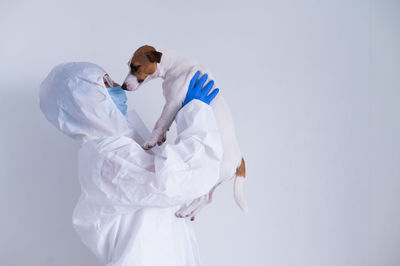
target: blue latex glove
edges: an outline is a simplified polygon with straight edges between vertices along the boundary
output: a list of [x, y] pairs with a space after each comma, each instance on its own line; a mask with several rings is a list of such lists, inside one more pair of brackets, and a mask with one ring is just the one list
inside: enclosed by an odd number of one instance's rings
[[127, 97], [125, 91], [120, 87], [122, 86], [116, 86], [118, 87], [108, 88], [107, 89], [113, 101], [117, 107], [122, 113], [123, 115], [127, 115], [126, 114], [128, 107], [126, 103], [127, 101]]
[[198, 70], [191, 80], [189, 85], [187, 94], [185, 99], [182, 105], [182, 107], [192, 100], [195, 99], [202, 101], [205, 103], [210, 104], [210, 103], [215, 97], [218, 94], [219, 90], [218, 88], [214, 89], [211, 93], [209, 93], [213, 86], [214, 86], [214, 82], [212, 79], [211, 81], [207, 83], [207, 85], [203, 87], [204, 84], [207, 80], [208, 76], [209, 75], [205, 74], [199, 79], [200, 73]]

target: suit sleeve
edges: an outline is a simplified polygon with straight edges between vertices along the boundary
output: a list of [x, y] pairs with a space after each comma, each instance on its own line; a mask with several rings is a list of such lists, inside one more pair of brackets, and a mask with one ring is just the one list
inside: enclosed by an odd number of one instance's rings
[[108, 200], [115, 204], [138, 206], [166, 207], [178, 205], [206, 194], [216, 183], [219, 177], [220, 166], [223, 154], [220, 135], [212, 109], [209, 105], [197, 100], [193, 100], [179, 111], [176, 118], [178, 137], [174, 144], [165, 144], [159, 153], [153, 154], [144, 150], [134, 141], [127, 138], [107, 152], [101, 170], [101, 180], [98, 181], [98, 185]]

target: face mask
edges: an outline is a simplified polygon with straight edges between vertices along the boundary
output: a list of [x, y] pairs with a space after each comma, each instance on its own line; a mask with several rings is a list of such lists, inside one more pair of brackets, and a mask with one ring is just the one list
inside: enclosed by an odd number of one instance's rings
[[122, 113], [123, 115], [127, 115], [126, 114], [128, 107], [126, 103], [127, 101], [127, 97], [125, 92], [120, 86], [116, 86], [118, 87], [108, 88], [107, 89], [112, 99], [117, 107]]

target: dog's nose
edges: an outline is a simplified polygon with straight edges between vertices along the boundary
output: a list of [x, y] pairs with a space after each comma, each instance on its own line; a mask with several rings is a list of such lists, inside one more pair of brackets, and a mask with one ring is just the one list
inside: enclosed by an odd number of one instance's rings
[[121, 87], [123, 90], [127, 90], [127, 86], [126, 83], [123, 83]]

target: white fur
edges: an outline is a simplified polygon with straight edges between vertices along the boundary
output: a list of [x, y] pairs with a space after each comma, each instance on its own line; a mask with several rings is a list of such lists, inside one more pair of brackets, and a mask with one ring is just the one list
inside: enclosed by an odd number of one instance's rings
[[132, 91], [133, 91], [137, 90], [139, 86], [139, 82], [137, 80], [136, 76], [133, 75], [129, 73], [128, 74], [124, 82], [127, 86], [127, 90]]
[[243, 186], [245, 179], [246, 178], [240, 177], [236, 177], [234, 183], [235, 181], [234, 187], [235, 185], [234, 196], [235, 200], [238, 205], [242, 210], [244, 213], [248, 213], [248, 209], [247, 204], [244, 199], [243, 190]]
[[[197, 63], [177, 54], [170, 52], [160, 51], [162, 54], [161, 61], [157, 66], [156, 72], [146, 78], [145, 82], [158, 77], [163, 79], [163, 92], [166, 102], [161, 115], [156, 123], [151, 135], [150, 139], [146, 141], [143, 147], [147, 149], [153, 147], [164, 138], [181, 106], [186, 94], [189, 83], [196, 71], [208, 74], [209, 80], [213, 80], [212, 73]], [[230, 109], [223, 96], [223, 87], [211, 103], [220, 131], [224, 153], [220, 171], [220, 178], [218, 182], [208, 195], [195, 200], [185, 209], [184, 208], [177, 212], [177, 217], [192, 217], [205, 205], [211, 201], [213, 190], [222, 182], [228, 180], [236, 176], [236, 168], [240, 165], [242, 156], [239, 147], [235, 133], [234, 125]], [[246, 212], [247, 208], [243, 195], [242, 188], [242, 181], [235, 183], [235, 199], [241, 209]], [[144, 83], [138, 84], [134, 82], [130, 73], [125, 81], [128, 88], [137, 89]], [[237, 178], [244, 180], [244, 177], [235, 177]]]

